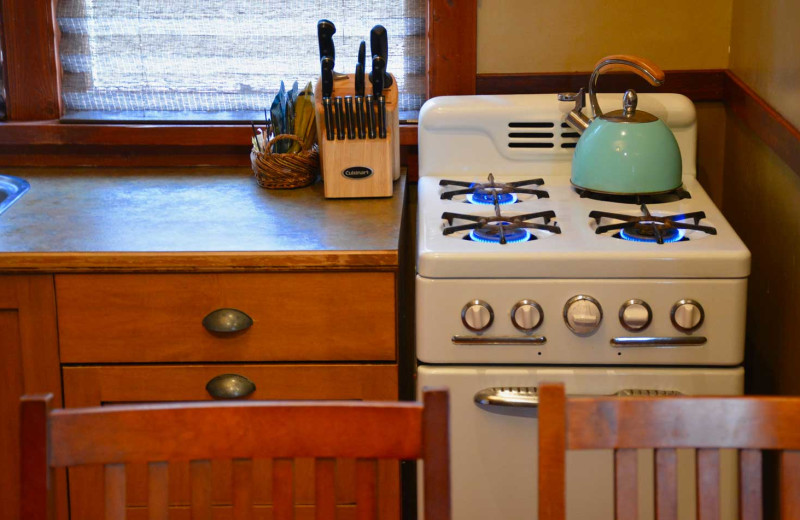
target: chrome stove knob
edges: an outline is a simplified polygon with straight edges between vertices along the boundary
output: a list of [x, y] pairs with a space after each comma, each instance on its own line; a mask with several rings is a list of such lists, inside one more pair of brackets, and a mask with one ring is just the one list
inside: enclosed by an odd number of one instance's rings
[[701, 305], [694, 300], [684, 299], [677, 302], [673, 305], [670, 316], [673, 324], [677, 329], [688, 334], [692, 332], [701, 326], [704, 320], [704, 311]]
[[601, 305], [594, 298], [584, 295], [576, 295], [568, 300], [565, 305], [563, 314], [565, 322], [572, 332], [578, 335], [589, 335], [598, 329], [603, 317]]
[[511, 311], [511, 320], [514, 327], [523, 332], [531, 332], [541, 325], [543, 318], [543, 312], [541, 306], [533, 300], [524, 299], [515, 304]]
[[632, 299], [625, 302], [621, 307], [619, 313], [620, 324], [626, 329], [633, 332], [641, 331], [647, 327], [652, 322], [652, 311], [650, 307], [645, 301], [638, 299]]
[[467, 303], [463, 308], [461, 314], [462, 322], [466, 328], [474, 332], [479, 332], [487, 329], [493, 323], [494, 315], [493, 310], [489, 304], [481, 300], [474, 300]]

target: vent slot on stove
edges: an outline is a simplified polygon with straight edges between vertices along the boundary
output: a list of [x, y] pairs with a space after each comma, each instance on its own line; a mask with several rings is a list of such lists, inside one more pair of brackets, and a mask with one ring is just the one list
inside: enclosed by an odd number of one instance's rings
[[509, 131], [507, 135], [509, 139], [508, 148], [521, 149], [563, 149], [570, 152], [576, 145], [579, 134], [562, 122], [539, 121], [516, 121], [508, 123]]

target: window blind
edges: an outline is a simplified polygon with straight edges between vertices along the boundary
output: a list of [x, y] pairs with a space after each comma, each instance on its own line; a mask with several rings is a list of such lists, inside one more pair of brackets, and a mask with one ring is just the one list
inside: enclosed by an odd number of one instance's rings
[[[425, 95], [425, 0], [338, 1], [270, 0], [189, 0], [182, 2], [158, 0], [59, 0], [57, 15], [61, 33], [60, 54], [63, 72], [62, 89], [66, 120], [221, 120], [244, 121], [263, 119], [263, 109], [269, 107], [283, 79], [288, 90], [296, 79], [302, 88], [320, 75], [317, 23], [322, 17], [335, 23], [336, 72], [354, 73], [359, 43], [365, 39], [369, 53], [369, 30], [378, 23], [386, 27], [389, 38], [388, 70], [398, 79], [400, 119], [414, 119]], [[367, 72], [372, 67], [367, 59]]]

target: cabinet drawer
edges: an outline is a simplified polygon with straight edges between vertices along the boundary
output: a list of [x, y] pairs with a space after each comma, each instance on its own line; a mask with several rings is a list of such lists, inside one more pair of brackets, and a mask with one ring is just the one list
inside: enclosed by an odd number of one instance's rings
[[[65, 407], [97, 406], [111, 404], [206, 400], [211, 398], [204, 388], [209, 380], [222, 373], [235, 373], [246, 377], [255, 383], [256, 389], [248, 398], [269, 400], [293, 399], [395, 400], [397, 396], [397, 365], [339, 364], [313, 365], [235, 365], [177, 365], [64, 367], [63, 372]], [[69, 469], [69, 480], [71, 516], [73, 520], [92, 520], [102, 517], [102, 504], [98, 502], [97, 489], [103, 489], [103, 475], [101, 470], [92, 466]], [[382, 461], [378, 467], [379, 507], [386, 518], [397, 519], [399, 508], [399, 467], [395, 461]], [[190, 476], [188, 463], [175, 462], [169, 465], [169, 484], [170, 518], [187, 518], [190, 493]], [[147, 518], [147, 468], [142, 464], [129, 464], [126, 470], [126, 491], [129, 519]], [[297, 459], [294, 465], [294, 490], [299, 518], [313, 518], [314, 486], [312, 459]], [[355, 500], [355, 461], [347, 459], [337, 460], [336, 479], [336, 499], [339, 518], [352, 518]], [[229, 463], [214, 461], [211, 466], [215, 484], [212, 497], [215, 518], [229, 517], [232, 503], [232, 471]], [[254, 481], [259, 483], [252, 498], [258, 510], [268, 519], [271, 514], [271, 467], [268, 461], [255, 460], [252, 467]]]
[[[205, 274], [56, 275], [56, 288], [61, 360], [65, 363], [240, 361], [309, 361], [394, 360], [396, 355], [395, 276], [392, 272], [330, 273]], [[229, 333], [209, 332], [203, 325], [203, 319], [212, 312], [224, 308], [238, 309], [252, 318], [252, 326], [238, 332]]]

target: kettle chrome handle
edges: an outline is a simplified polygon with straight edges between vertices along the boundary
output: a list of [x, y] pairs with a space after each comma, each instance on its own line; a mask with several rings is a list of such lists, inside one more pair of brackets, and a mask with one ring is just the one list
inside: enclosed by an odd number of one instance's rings
[[598, 103], [596, 93], [597, 82], [600, 74], [613, 71], [628, 71], [633, 72], [645, 79], [649, 83], [654, 86], [659, 86], [663, 84], [665, 78], [665, 74], [658, 66], [646, 59], [640, 57], [629, 55], [611, 55], [601, 59], [596, 65], [589, 82], [589, 91], [590, 105], [592, 109], [592, 114], [594, 118], [599, 117], [603, 115]]

